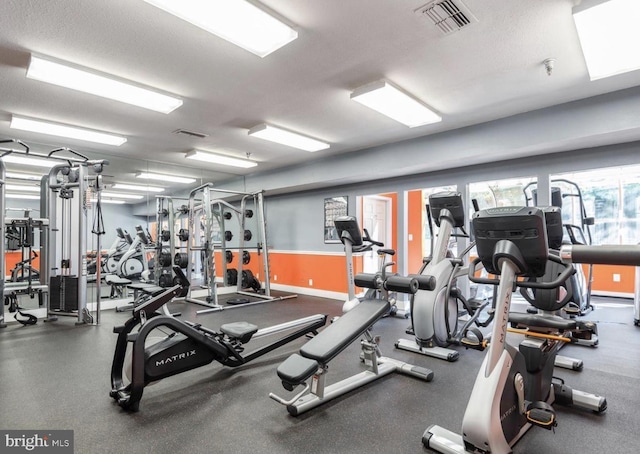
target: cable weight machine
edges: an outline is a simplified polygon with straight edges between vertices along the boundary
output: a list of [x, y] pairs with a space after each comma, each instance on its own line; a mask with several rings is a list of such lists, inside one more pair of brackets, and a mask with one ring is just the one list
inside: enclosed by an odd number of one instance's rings
[[[191, 291], [184, 300], [207, 307], [197, 313], [205, 313], [296, 297], [297, 295], [281, 297], [272, 297], [270, 289], [270, 276], [263, 191], [249, 193], [215, 188], [211, 182], [191, 190], [189, 198], [189, 214], [187, 250], [187, 275], [191, 276], [195, 268], [195, 251], [200, 253], [204, 278], [203, 286], [207, 291], [205, 300], [192, 298]], [[255, 276], [249, 268], [250, 250], [255, 249], [261, 259], [260, 272]], [[217, 270], [216, 253], [221, 257], [222, 285], [219, 289], [215, 278]], [[235, 215], [239, 232], [235, 235], [228, 227], [228, 223]], [[247, 219], [255, 218], [257, 230], [254, 234], [247, 228]], [[219, 298], [221, 294], [236, 296], [235, 300], [227, 300], [227, 304], [222, 306]], [[233, 248], [238, 258], [236, 268], [226, 266], [233, 260]], [[229, 247], [234, 236], [237, 240], [237, 246]], [[249, 247], [249, 241], [255, 241], [256, 246]], [[246, 291], [253, 288], [253, 292]]]
[[[69, 161], [52, 167], [48, 176], [43, 177], [43, 183], [41, 193], [41, 213], [49, 219], [50, 228], [44, 232], [43, 244], [47, 245], [42, 254], [42, 279], [49, 284], [49, 295], [47, 307], [47, 321], [55, 321], [60, 316], [77, 317], [76, 324], [98, 324], [100, 309], [100, 266], [96, 270], [96, 318], [90, 313], [87, 303], [87, 235], [88, 217], [94, 203], [98, 214], [101, 210], [101, 172], [108, 162], [103, 160], [91, 161], [76, 152], [71, 152], [85, 160], [78, 162]], [[94, 230], [97, 237], [97, 250], [101, 250], [100, 233]], [[68, 149], [62, 149], [49, 152], [49, 158], [55, 152]], [[90, 175], [90, 168], [95, 173]]]
[[[95, 199], [95, 214], [100, 213], [101, 172], [108, 162], [103, 160], [93, 160], [68, 148], [58, 148], [46, 154], [31, 153], [29, 146], [18, 139], [0, 140], [0, 144], [13, 143], [20, 145], [23, 149], [0, 147], [0, 158], [4, 157], [10, 154], [31, 157], [56, 163], [42, 179], [40, 198], [40, 218], [6, 219], [5, 214], [5, 163], [0, 159], [0, 225], [6, 230], [7, 221], [22, 228], [28, 237], [35, 239], [34, 229], [39, 229], [40, 266], [39, 279], [30, 278], [23, 282], [5, 284], [5, 261], [0, 264], [0, 300], [4, 301], [8, 292], [33, 295], [36, 291], [46, 307], [47, 320], [56, 320], [58, 315], [78, 316], [78, 324], [99, 323], [100, 300], [100, 286], [96, 290], [96, 317], [91, 316], [87, 308], [87, 217], [92, 207], [91, 199]], [[69, 274], [73, 266], [79, 276], [69, 288], [56, 287], [52, 290], [52, 278]], [[51, 301], [53, 293], [59, 304], [64, 292], [64, 306], [70, 311], [62, 310]], [[4, 305], [0, 305], [0, 327], [5, 327]], [[5, 245], [4, 240], [0, 244], [0, 254], [4, 257]], [[64, 228], [60, 228], [61, 217], [66, 219]], [[98, 236], [98, 249], [100, 249], [100, 233], [94, 231]], [[67, 235], [63, 240], [59, 239], [59, 235]], [[29, 244], [36, 243], [29, 238]], [[62, 216], [57, 215], [62, 210]], [[66, 153], [61, 157], [60, 152]], [[100, 278], [98, 270], [98, 283]]]

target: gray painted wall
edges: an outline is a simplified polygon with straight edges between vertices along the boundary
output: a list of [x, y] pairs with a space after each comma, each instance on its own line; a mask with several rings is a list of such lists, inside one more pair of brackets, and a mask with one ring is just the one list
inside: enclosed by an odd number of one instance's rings
[[269, 196], [267, 191], [265, 202], [269, 242], [274, 249], [304, 251], [337, 252], [342, 250], [340, 245], [323, 243], [323, 198], [347, 195], [349, 199], [350, 214], [355, 214], [355, 201], [357, 196], [381, 193], [395, 192], [399, 193], [398, 245], [405, 244], [405, 217], [403, 212], [404, 200], [402, 196], [404, 191], [444, 185], [457, 184], [462, 191], [467, 183], [515, 177], [537, 176], [541, 189], [552, 174], [608, 167], [636, 164], [640, 163], [640, 142], [593, 148], [526, 158], [465, 167], [397, 178], [298, 193]]
[[[545, 184], [550, 174], [640, 163], [640, 119], [640, 86], [625, 90], [526, 113], [482, 124], [345, 154], [321, 157], [307, 164], [235, 178], [226, 182], [215, 182], [218, 188], [245, 191], [264, 190], [269, 243], [272, 248], [282, 250], [336, 252], [341, 250], [340, 245], [323, 243], [323, 201], [325, 197], [349, 196], [350, 214], [355, 214], [355, 196], [398, 191], [398, 244], [405, 245], [404, 191], [442, 185], [457, 184], [461, 191], [470, 182], [526, 176], [538, 176], [540, 196], [549, 195]], [[155, 218], [153, 202], [136, 205], [133, 214]]]

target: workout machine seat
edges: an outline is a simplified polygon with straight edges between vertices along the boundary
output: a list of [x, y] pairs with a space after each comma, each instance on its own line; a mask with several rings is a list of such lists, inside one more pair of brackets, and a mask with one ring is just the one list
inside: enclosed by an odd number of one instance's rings
[[131, 280], [114, 275], [110, 274], [111, 275], [106, 275], [104, 279], [107, 284], [114, 285], [121, 285], [126, 286], [132, 283], [132, 281]]
[[245, 322], [234, 322], [225, 324], [220, 327], [220, 331], [228, 336], [232, 338], [238, 339], [242, 343], [247, 343], [251, 338], [258, 330], [258, 326]]
[[290, 389], [302, 383], [314, 374], [320, 365], [327, 363], [341, 352], [354, 341], [389, 310], [390, 305], [388, 301], [375, 299], [363, 301], [322, 331], [321, 335], [314, 337], [301, 348], [300, 355], [294, 354], [282, 363], [277, 369], [277, 373], [286, 389]]
[[305, 358], [296, 353], [294, 353], [281, 364], [277, 369], [277, 373], [282, 382], [283, 386], [286, 390], [291, 391], [297, 386], [303, 383], [317, 371], [319, 367], [319, 365], [317, 361]]
[[554, 316], [553, 317], [545, 316], [541, 316], [536, 314], [516, 313], [509, 313], [509, 322], [530, 327], [555, 329], [561, 331], [569, 331], [577, 329], [577, 322], [574, 320], [569, 320]]
[[155, 296], [161, 293], [167, 289], [165, 288], [148, 284], [143, 284], [140, 283], [136, 284], [132, 284], [127, 286], [135, 292], [139, 292], [153, 296]]
[[123, 297], [125, 296], [125, 288], [131, 284], [133, 284], [131, 280], [117, 276], [112, 274], [108, 274], [103, 278], [105, 283], [111, 286], [110, 298]]

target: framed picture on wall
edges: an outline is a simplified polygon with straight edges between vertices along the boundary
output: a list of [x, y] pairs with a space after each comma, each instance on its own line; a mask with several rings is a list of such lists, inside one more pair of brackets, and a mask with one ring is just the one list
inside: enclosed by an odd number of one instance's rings
[[334, 220], [341, 216], [346, 216], [348, 212], [348, 196], [343, 196], [339, 197], [324, 198], [324, 243], [339, 243], [341, 242], [334, 225]]

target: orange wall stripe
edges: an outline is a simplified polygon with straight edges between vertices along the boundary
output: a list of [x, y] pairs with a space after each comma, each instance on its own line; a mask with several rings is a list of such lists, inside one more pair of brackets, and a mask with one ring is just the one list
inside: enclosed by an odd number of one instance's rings
[[422, 265], [423, 255], [422, 233], [423, 223], [423, 212], [424, 208], [422, 204], [422, 190], [408, 191], [408, 220], [407, 233], [412, 236], [412, 240], [408, 241], [408, 269], [410, 273], [418, 273]]

